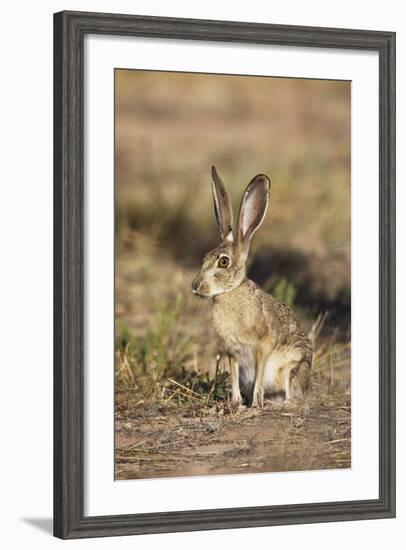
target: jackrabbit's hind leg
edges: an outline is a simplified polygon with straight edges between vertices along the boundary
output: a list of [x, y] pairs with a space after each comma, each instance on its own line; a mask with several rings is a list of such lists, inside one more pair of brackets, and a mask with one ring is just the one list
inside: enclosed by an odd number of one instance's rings
[[291, 383], [291, 379], [292, 371], [294, 367], [294, 365], [287, 365], [283, 370], [282, 374], [283, 382], [283, 387], [285, 394], [284, 404], [285, 403], [290, 403], [292, 398]]
[[301, 360], [293, 372], [292, 383], [291, 385], [294, 386], [294, 392], [300, 400], [304, 400], [308, 394], [309, 386], [310, 374], [311, 366], [307, 360]]

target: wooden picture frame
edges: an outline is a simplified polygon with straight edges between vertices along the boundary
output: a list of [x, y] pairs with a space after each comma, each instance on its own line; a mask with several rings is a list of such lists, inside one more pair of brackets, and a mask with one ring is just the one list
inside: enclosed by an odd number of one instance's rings
[[[61, 538], [71, 538], [185, 531], [395, 517], [395, 34], [390, 32], [307, 27], [92, 13], [62, 12], [54, 15], [54, 321], [54, 535]], [[231, 42], [374, 51], [379, 53], [380, 134], [379, 157], [380, 164], [379, 201], [380, 206], [379, 229], [379, 314], [380, 334], [379, 357], [379, 499], [287, 505], [87, 517], [83, 510], [84, 481], [83, 464], [84, 440], [83, 352], [84, 348], [83, 298], [84, 218], [83, 204], [84, 178], [83, 121], [83, 42], [85, 34], [117, 35], [171, 39]]]

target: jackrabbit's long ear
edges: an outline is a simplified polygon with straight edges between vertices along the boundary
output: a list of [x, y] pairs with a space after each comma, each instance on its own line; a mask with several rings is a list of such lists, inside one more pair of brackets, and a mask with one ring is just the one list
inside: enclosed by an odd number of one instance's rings
[[218, 175], [214, 165], [212, 168], [212, 190], [213, 194], [215, 215], [220, 232], [221, 238], [233, 242], [233, 219], [232, 206], [222, 181]]
[[268, 177], [261, 173], [253, 178], [247, 187], [241, 202], [238, 224], [238, 244], [244, 253], [248, 254], [249, 247], [252, 237], [263, 221], [268, 206], [270, 191], [270, 187], [271, 183]]

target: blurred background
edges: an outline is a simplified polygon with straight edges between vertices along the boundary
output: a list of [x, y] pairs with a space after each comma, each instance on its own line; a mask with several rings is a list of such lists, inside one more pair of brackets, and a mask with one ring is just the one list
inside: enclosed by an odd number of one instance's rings
[[[350, 82], [263, 77], [115, 70], [116, 313], [116, 400], [120, 415], [136, 404], [150, 402], [153, 396], [171, 389], [167, 379], [176, 379], [188, 388], [188, 373], [210, 372], [215, 368], [216, 340], [211, 328], [210, 304], [191, 295], [190, 285], [204, 254], [220, 242], [214, 215], [210, 181], [211, 166], [215, 165], [226, 186], [237, 216], [240, 200], [247, 184], [258, 173], [266, 173], [272, 181], [270, 204], [264, 223], [253, 239], [249, 270], [250, 278], [294, 308], [306, 329], [310, 330], [319, 314], [328, 312], [318, 343], [329, 350], [326, 356], [320, 355], [319, 372], [315, 366], [313, 380], [344, 392], [349, 392], [350, 290], [351, 189], [350, 180]], [[332, 346], [344, 343], [346, 355], [331, 353]], [[334, 377], [331, 372], [331, 357], [337, 361]], [[193, 386], [193, 391], [204, 394], [205, 387]], [[222, 397], [219, 384], [215, 391]]]
[[343, 337], [348, 333], [350, 306], [350, 82], [278, 78], [188, 74], [126, 70], [116, 70], [116, 138], [117, 316], [124, 319], [135, 329], [144, 327], [151, 308], [159, 297], [176, 295], [175, 282], [180, 279], [180, 292], [189, 292], [189, 280], [198, 268], [203, 254], [218, 243], [219, 238], [214, 217], [210, 184], [210, 167], [214, 164], [223, 178], [237, 214], [242, 193], [251, 178], [259, 172], [266, 173], [272, 181], [270, 206], [263, 225], [253, 239], [250, 276], [269, 290], [290, 286], [297, 306], [313, 316], [325, 308], [331, 312], [330, 323], [336, 323]]

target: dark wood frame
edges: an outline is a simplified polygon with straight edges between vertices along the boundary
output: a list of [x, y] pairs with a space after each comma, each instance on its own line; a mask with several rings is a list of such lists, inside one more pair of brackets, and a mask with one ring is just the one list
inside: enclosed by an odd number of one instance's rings
[[[62, 12], [54, 15], [54, 535], [61, 538], [72, 538], [261, 526], [395, 517], [395, 33], [389, 32], [306, 27], [94, 13]], [[379, 193], [380, 209], [379, 244], [380, 248], [379, 287], [380, 342], [379, 347], [380, 383], [379, 398], [379, 498], [374, 500], [271, 506], [89, 517], [84, 516], [83, 504], [83, 255], [83, 40], [86, 34], [118, 35], [231, 42], [271, 44], [375, 51], [379, 53], [380, 133], [380, 174]]]

